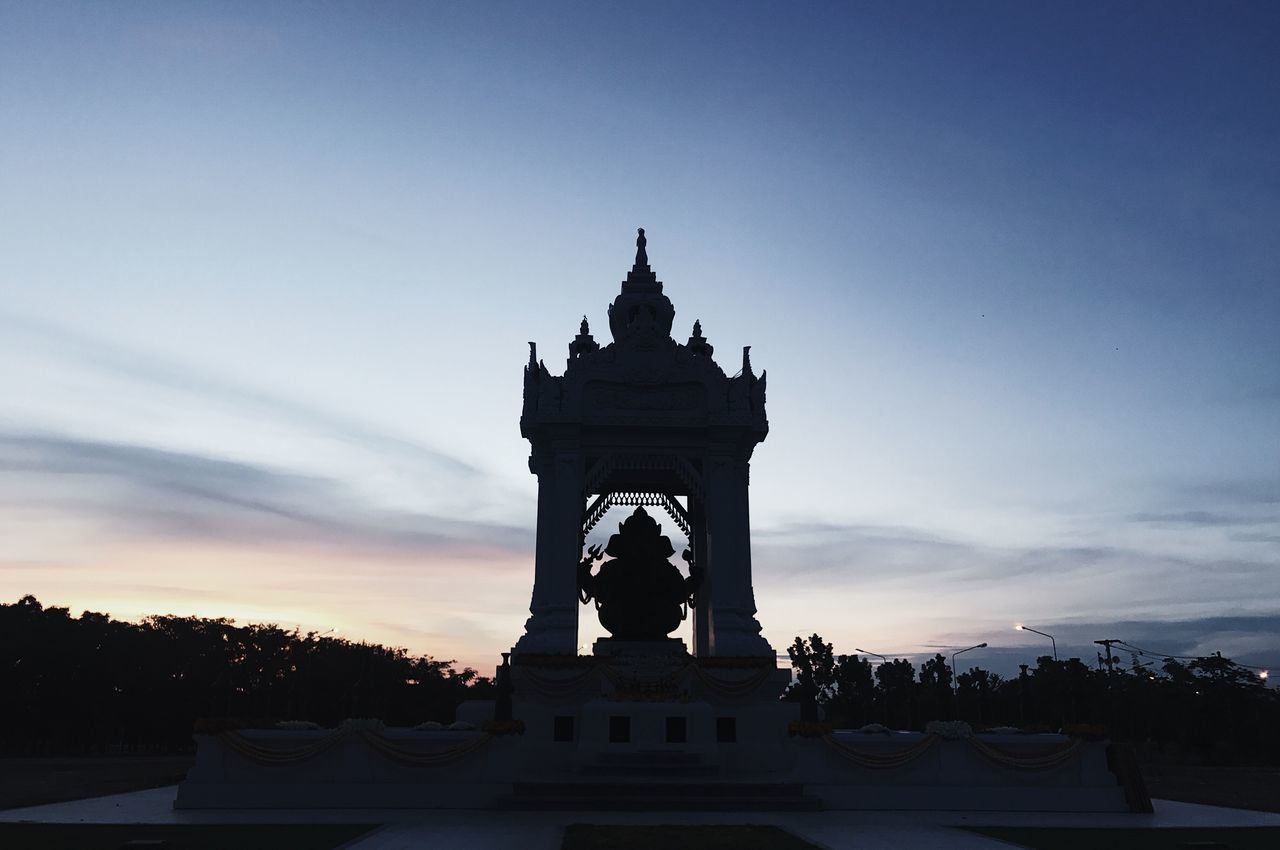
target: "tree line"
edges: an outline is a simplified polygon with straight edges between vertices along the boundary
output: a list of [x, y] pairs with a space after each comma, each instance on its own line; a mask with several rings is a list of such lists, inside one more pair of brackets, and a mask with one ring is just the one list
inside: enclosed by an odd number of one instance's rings
[[857, 655], [840, 655], [816, 633], [807, 639], [797, 637], [788, 650], [795, 677], [783, 698], [808, 704], [819, 716], [810, 718], [842, 728], [858, 728], [875, 722], [899, 730], [922, 730], [930, 720], [963, 720], [978, 728], [1006, 726], [1032, 731], [1052, 731], [1069, 727], [1136, 743], [1149, 742], [1161, 748], [1172, 743], [1198, 752], [1207, 759], [1226, 760], [1237, 758], [1280, 760], [1280, 695], [1253, 672], [1218, 654], [1186, 661], [1167, 657], [1158, 668], [1141, 662], [1138, 657], [1097, 670], [1074, 658], [1060, 661], [1041, 655], [1034, 666], [1020, 665], [1020, 674], [1008, 679], [976, 666], [956, 675], [940, 653], [917, 667], [904, 658], [875, 665]]
[[457, 705], [465, 699], [492, 699], [492, 682], [470, 669], [455, 670], [451, 663], [404, 650], [270, 625], [239, 625], [227, 618], [152, 616], [134, 624], [89, 611], [72, 618], [67, 608], [45, 607], [33, 596], [26, 596], [12, 604], [0, 604], [0, 751], [12, 754], [127, 752], [173, 752], [193, 749], [192, 729], [199, 718], [264, 725], [278, 720], [308, 720], [327, 727], [349, 717], [376, 717], [391, 725], [411, 725], [427, 720], [451, 722]]

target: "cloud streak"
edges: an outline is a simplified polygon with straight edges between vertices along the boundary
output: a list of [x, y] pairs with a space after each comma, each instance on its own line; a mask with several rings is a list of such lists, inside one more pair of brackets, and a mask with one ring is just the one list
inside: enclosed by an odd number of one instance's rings
[[39, 496], [53, 502], [58, 510], [101, 521], [116, 535], [233, 545], [311, 549], [400, 558], [470, 557], [522, 557], [532, 551], [533, 532], [514, 525], [453, 519], [435, 515], [382, 509], [356, 497], [338, 481], [207, 456], [122, 444], [48, 435], [0, 434], [0, 467], [11, 481], [21, 479], [23, 487], [0, 489], [0, 499], [16, 504]]
[[0, 312], [0, 325], [6, 332], [27, 336], [31, 341], [80, 366], [112, 374], [157, 388], [220, 402], [229, 406], [267, 416], [303, 431], [318, 432], [379, 452], [424, 463], [439, 473], [474, 479], [485, 474], [476, 466], [454, 455], [417, 442], [387, 433], [355, 418], [334, 411], [246, 388], [213, 376], [195, 367], [170, 360], [161, 360], [151, 355], [47, 322]]

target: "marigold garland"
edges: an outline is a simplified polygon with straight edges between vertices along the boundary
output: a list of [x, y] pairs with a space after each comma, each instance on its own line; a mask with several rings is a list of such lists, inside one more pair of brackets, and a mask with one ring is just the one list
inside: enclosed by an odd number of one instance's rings
[[1068, 762], [1076, 755], [1081, 743], [1079, 739], [1073, 739], [1060, 744], [1030, 752], [1014, 752], [989, 744], [975, 737], [968, 739], [970, 746], [990, 762], [999, 766], [1019, 770], [1047, 770], [1062, 766]]
[[904, 749], [890, 752], [870, 752], [857, 749], [837, 739], [832, 734], [823, 735], [823, 741], [838, 754], [860, 767], [875, 769], [890, 769], [904, 766], [914, 761], [935, 745], [941, 739], [935, 735], [926, 735], [913, 745]]
[[[1049, 770], [1068, 764], [1077, 754], [1082, 742], [1076, 739], [1031, 752], [1013, 752], [987, 743], [972, 735], [964, 740], [979, 754], [992, 763], [1000, 767], [1016, 770]], [[841, 756], [861, 767], [875, 769], [902, 767], [918, 758], [943, 739], [935, 734], [925, 734], [915, 745], [889, 753], [862, 750], [852, 746], [830, 734], [822, 735], [824, 742]], [[791, 724], [797, 726], [818, 727], [823, 724]], [[806, 733], [792, 731], [793, 735]]]
[[482, 733], [442, 748], [424, 751], [418, 741], [413, 748], [403, 747], [379, 734], [366, 730], [340, 730], [303, 746], [282, 749], [263, 746], [247, 739], [240, 732], [231, 731], [220, 733], [218, 737], [228, 749], [249, 761], [265, 766], [282, 767], [297, 765], [317, 757], [348, 737], [355, 735], [376, 752], [403, 764], [419, 766], [432, 766], [450, 762], [476, 751], [491, 740], [491, 734]]

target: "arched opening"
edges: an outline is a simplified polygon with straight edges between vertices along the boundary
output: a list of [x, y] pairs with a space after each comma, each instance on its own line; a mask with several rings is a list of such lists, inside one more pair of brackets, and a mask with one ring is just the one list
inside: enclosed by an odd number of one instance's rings
[[[688, 566], [680, 554], [693, 546], [687, 520], [687, 499], [679, 496], [667, 497], [656, 494], [627, 493], [623, 492], [600, 503], [584, 536], [583, 557], [592, 546], [607, 547], [611, 536], [618, 533], [619, 527], [635, 510], [637, 506], [642, 507], [660, 526], [660, 533], [669, 539], [675, 554], [669, 559], [683, 575], [688, 575]], [[597, 617], [596, 603], [592, 601], [580, 607], [578, 622], [578, 654], [591, 654], [594, 641], [611, 636]], [[694, 650], [693, 612], [686, 607], [686, 615], [676, 630], [670, 633], [670, 637], [682, 640], [690, 652]], [[597, 561], [593, 568], [597, 572], [602, 561]]]

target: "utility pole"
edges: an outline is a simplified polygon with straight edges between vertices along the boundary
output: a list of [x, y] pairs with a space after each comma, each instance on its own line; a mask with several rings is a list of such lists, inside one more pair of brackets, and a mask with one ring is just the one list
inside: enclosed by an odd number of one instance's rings
[[1106, 663], [1109, 676], [1113, 674], [1113, 662], [1112, 645], [1118, 643], [1122, 643], [1122, 641], [1115, 639], [1094, 640], [1095, 644], [1103, 645], [1106, 649]]
[[1103, 645], [1106, 650], [1106, 661], [1108, 676], [1105, 692], [1106, 719], [1109, 729], [1115, 729], [1117, 720], [1114, 697], [1112, 692], [1114, 685], [1114, 676], [1112, 644], [1123, 642], [1116, 639], [1095, 640], [1096, 644]]

